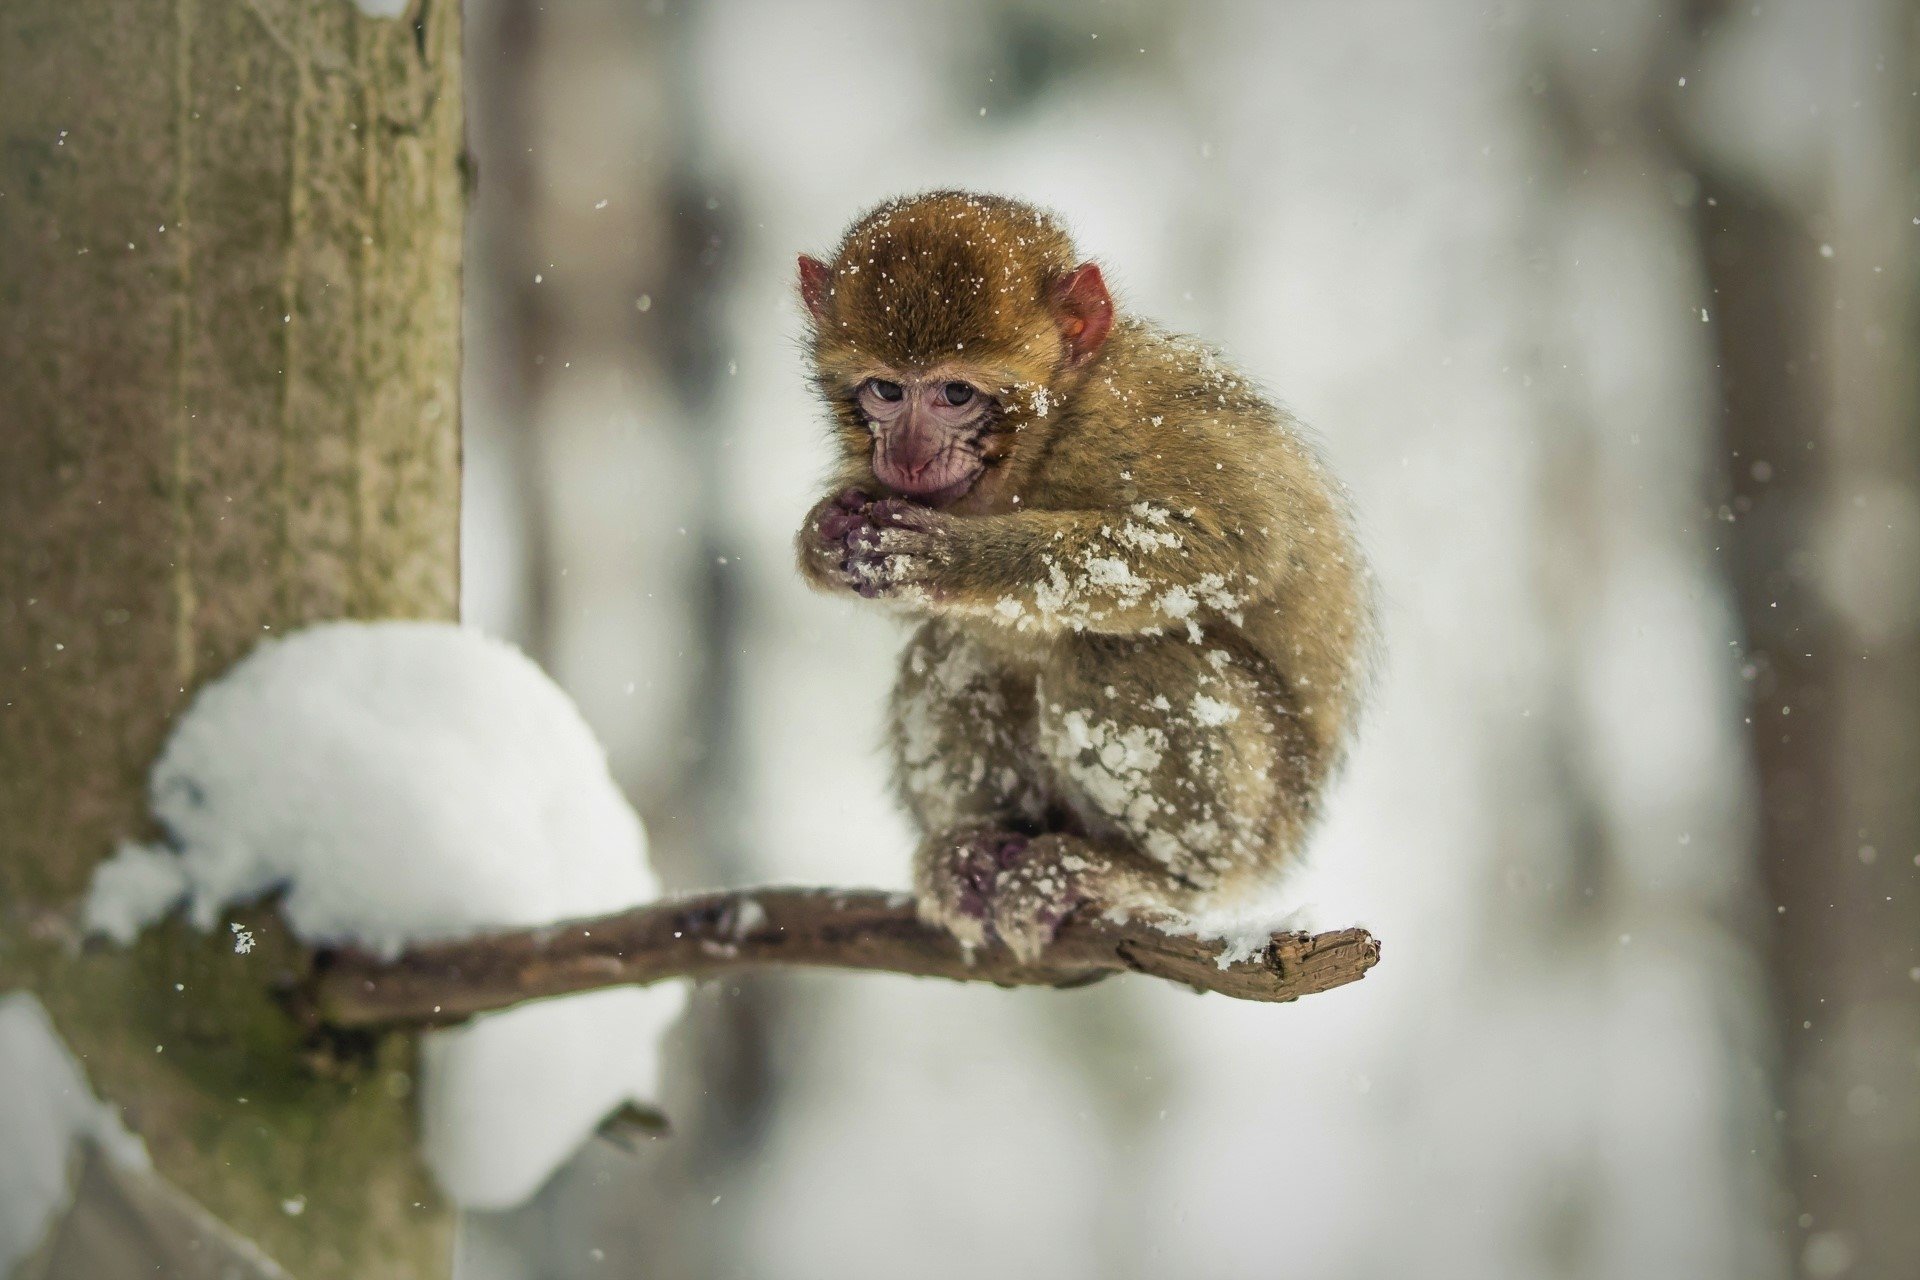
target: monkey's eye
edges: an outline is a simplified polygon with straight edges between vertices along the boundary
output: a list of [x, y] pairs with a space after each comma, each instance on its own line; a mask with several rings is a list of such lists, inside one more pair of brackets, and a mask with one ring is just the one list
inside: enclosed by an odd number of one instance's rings
[[903, 397], [903, 389], [899, 383], [884, 379], [874, 378], [867, 381], [866, 386], [878, 399], [888, 402], [899, 402]]
[[968, 383], [957, 381], [951, 381], [943, 385], [943, 394], [946, 404], [957, 407], [970, 403], [976, 394], [975, 389]]

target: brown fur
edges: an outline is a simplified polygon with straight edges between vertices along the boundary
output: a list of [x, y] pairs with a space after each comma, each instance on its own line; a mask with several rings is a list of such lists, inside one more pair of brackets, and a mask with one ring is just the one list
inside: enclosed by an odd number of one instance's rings
[[[1371, 625], [1369, 582], [1338, 488], [1292, 421], [1206, 347], [1123, 315], [1091, 358], [1073, 362], [1051, 292], [1079, 260], [1053, 218], [1006, 198], [945, 192], [886, 203], [856, 223], [839, 248], [810, 338], [816, 385], [836, 414], [841, 457], [832, 492], [799, 535], [801, 570], [821, 590], [847, 590], [819, 522], [845, 487], [885, 498], [869, 467], [870, 437], [852, 398], [861, 379], [927, 373], [969, 379], [999, 399], [985, 472], [971, 491], [943, 511], [882, 502], [887, 596], [922, 619], [895, 685], [892, 737], [900, 794], [926, 834], [914, 878], [924, 914], [974, 943], [993, 931], [1027, 954], [1043, 946], [1063, 910], [1087, 898], [1124, 909], [1196, 909], [1226, 905], [1263, 885], [1297, 853], [1353, 728]], [[1036, 838], [1006, 846], [1007, 832]]]

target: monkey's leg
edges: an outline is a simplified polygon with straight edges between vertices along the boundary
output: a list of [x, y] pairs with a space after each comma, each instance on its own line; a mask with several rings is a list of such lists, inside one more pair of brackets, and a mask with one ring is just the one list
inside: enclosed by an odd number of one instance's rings
[[1326, 768], [1301, 719], [1290, 714], [1284, 679], [1270, 663], [1239, 641], [1197, 646], [1180, 639], [1102, 637], [1062, 646], [1037, 680], [1037, 747], [1048, 769], [1048, 790], [1073, 816], [1043, 837], [994, 850], [995, 875], [986, 887], [990, 927], [1019, 954], [1036, 954], [1073, 907], [1089, 902], [1126, 911], [1186, 911], [1253, 891], [1277, 872], [1303, 839]]
[[1010, 671], [997, 657], [944, 622], [923, 624], [904, 654], [892, 701], [891, 739], [896, 787], [925, 836], [914, 857], [913, 882], [922, 917], [973, 945], [985, 941], [992, 888], [1000, 873], [1000, 859], [1013, 857], [1044, 822], [1048, 807], [1036, 747], [1032, 677]]

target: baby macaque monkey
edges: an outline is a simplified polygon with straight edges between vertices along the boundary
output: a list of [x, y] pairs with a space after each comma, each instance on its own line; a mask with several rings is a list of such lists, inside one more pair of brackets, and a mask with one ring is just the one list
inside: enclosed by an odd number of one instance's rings
[[1017, 200], [946, 191], [887, 202], [853, 224], [830, 261], [799, 259], [814, 383], [832, 411], [840, 456], [829, 492], [807, 516], [798, 538], [800, 569], [815, 588], [885, 601], [920, 620], [897, 674], [889, 734], [898, 789], [924, 836], [914, 858], [918, 912], [972, 946], [994, 937], [1032, 961], [1076, 907], [1172, 915], [1228, 909], [1259, 894], [1298, 852], [1354, 725], [1370, 626], [1370, 584], [1337, 487], [1291, 420], [1206, 346], [1118, 312], [1097, 265], [1082, 261], [1056, 219]]

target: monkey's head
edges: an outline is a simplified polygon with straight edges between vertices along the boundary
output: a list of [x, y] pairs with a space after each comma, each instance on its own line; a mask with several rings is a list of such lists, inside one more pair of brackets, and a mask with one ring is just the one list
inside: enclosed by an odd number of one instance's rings
[[959, 192], [939, 192], [886, 202], [854, 223], [829, 262], [800, 257], [799, 288], [810, 319], [810, 351], [816, 385], [835, 412], [838, 438], [850, 458], [862, 458], [885, 489], [931, 506], [988, 506], [1023, 452], [1031, 451], [1051, 409], [1060, 405], [1098, 354], [1113, 324], [1113, 304], [1097, 265], [1079, 262], [1069, 237], [1052, 217], [1016, 200]]

